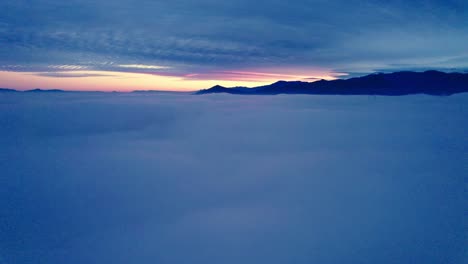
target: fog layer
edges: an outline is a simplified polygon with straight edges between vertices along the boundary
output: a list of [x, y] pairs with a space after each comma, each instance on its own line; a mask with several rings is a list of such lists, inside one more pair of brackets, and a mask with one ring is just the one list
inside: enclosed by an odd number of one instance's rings
[[62, 94], [0, 94], [0, 262], [8, 264], [94, 264], [154, 264], [210, 263], [223, 264], [295, 263], [299, 264], [386, 263], [466, 263], [466, 195], [468, 115], [468, 94], [445, 97], [417, 96], [393, 97], [339, 96], [301, 96], [167, 95], [66, 93]]

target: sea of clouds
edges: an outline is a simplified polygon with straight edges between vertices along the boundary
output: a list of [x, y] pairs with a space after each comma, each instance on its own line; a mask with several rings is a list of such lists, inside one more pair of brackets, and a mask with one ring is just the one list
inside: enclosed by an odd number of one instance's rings
[[468, 114], [468, 93], [446, 97], [416, 96], [392, 97], [279, 95], [270, 96], [92, 93], [35, 94], [0, 94], [0, 262], [7, 264], [106, 264], [166, 264], [205, 263], [227, 264], [294, 263], [298, 264], [387, 263], [466, 263], [466, 197]]

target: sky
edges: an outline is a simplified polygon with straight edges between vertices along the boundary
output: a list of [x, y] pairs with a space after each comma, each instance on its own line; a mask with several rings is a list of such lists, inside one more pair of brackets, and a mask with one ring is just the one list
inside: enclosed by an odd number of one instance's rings
[[468, 2], [464, 0], [416, 0], [412, 1], [394, 0], [290, 0], [243, 0], [229, 1], [207, 0], [136, 1], [128, 0], [2, 0], [0, 6], [0, 87], [20, 89], [45, 88], [76, 90], [128, 91], [153, 89], [187, 91], [210, 87], [216, 84], [228, 86], [257, 86], [280, 80], [296, 80], [309, 81], [357, 76], [378, 71], [418, 70], [433, 69], [448, 71], [468, 71]]

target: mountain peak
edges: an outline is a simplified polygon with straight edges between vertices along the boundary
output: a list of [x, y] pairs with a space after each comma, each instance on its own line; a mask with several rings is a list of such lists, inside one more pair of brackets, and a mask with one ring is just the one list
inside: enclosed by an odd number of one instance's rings
[[289, 82], [284, 80], [280, 80], [276, 82], [271, 85], [280, 84], [285, 84]]
[[64, 90], [56, 89], [45, 89], [35, 88], [37, 89], [27, 90], [24, 92], [31, 92], [35, 93], [44, 92], [65, 92]]
[[260, 94], [264, 95], [269, 94], [300, 94], [333, 95], [390, 95], [394, 96], [399, 95], [419, 94], [440, 95], [449, 95], [464, 92], [468, 92], [468, 73], [449, 73], [432, 70], [423, 72], [413, 72], [409, 71], [389, 73], [376, 73], [364, 76], [347, 79], [329, 80], [330, 81], [322, 80], [314, 82], [290, 81], [281, 80], [269, 85], [261, 86], [250, 88], [227, 88], [217, 85], [209, 89], [199, 91], [197, 94], [218, 93], [223, 93], [251, 95]]
[[17, 92], [17, 90], [6, 88], [0, 88], [0, 92]]

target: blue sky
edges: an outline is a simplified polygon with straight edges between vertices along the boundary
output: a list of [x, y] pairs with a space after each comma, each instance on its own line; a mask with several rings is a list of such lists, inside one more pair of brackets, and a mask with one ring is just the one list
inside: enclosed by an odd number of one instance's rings
[[346, 74], [353, 76], [378, 71], [438, 69], [449, 71], [466, 71], [468, 67], [468, 2], [461, 0], [439, 1], [359, 1], [291, 0], [225, 1], [203, 0], [199, 1], [177, 0], [170, 1], [90, 0], [57, 1], [53, 0], [7, 0], [1, 2], [0, 31], [0, 85], [25, 89], [36, 84], [60, 88], [79, 89], [80, 85], [98, 89], [111, 89], [104, 84], [116, 81], [119, 76], [127, 81], [119, 81], [136, 88], [174, 89], [178, 90], [198, 88], [213, 84], [261, 84], [280, 79], [292, 80], [314, 78], [337, 78]]

